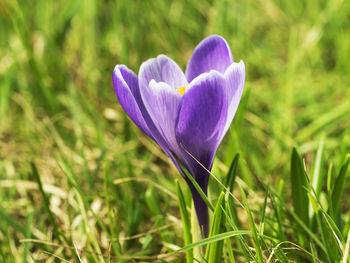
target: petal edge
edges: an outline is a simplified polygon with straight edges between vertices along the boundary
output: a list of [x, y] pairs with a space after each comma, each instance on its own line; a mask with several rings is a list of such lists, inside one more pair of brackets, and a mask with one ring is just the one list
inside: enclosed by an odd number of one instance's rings
[[134, 123], [147, 135], [152, 138], [151, 134], [145, 121], [140, 110], [137, 100], [135, 96], [139, 87], [138, 84], [138, 79], [134, 72], [126, 67], [125, 65], [116, 65], [116, 66], [113, 72], [113, 84], [116, 95], [122, 107], [127, 114]]
[[201, 74], [206, 72], [210, 72], [210, 70], [215, 70], [223, 74], [226, 70], [233, 62], [233, 57], [229, 45], [223, 37], [216, 35], [211, 35], [200, 42], [195, 49], [192, 56], [189, 61], [186, 70], [186, 79], [190, 82], [195, 78]]
[[168, 57], [164, 55], [160, 55], [155, 58], [148, 59], [148, 60], [142, 63], [139, 72], [139, 85], [147, 87], [153, 78], [156, 82], [165, 82], [171, 87], [176, 90], [180, 87], [189, 85], [183, 72], [180, 68], [173, 60]]
[[224, 75], [226, 80], [228, 100], [228, 107], [227, 118], [225, 126], [223, 130], [222, 139], [228, 130], [232, 122], [240, 102], [242, 96], [245, 80], [245, 66], [242, 60], [238, 63], [233, 62], [226, 71]]

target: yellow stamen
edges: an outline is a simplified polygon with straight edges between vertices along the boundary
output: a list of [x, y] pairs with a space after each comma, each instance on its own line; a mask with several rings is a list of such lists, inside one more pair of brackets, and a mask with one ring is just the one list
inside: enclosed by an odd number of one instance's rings
[[176, 91], [182, 95], [185, 93], [186, 89], [186, 87], [179, 87]]

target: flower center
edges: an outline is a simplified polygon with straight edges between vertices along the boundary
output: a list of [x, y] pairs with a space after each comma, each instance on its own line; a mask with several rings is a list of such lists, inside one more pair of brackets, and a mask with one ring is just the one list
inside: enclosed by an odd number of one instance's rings
[[182, 95], [185, 93], [186, 89], [186, 87], [180, 87], [175, 91], [181, 94]]

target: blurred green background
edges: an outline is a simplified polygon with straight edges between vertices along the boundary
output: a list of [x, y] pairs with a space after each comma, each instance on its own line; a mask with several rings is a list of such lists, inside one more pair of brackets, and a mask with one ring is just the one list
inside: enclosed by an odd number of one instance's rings
[[[162, 151], [130, 121], [117, 101], [112, 84], [112, 72], [116, 64], [125, 64], [137, 73], [140, 65], [144, 60], [162, 53], [174, 59], [184, 71], [194, 47], [205, 37], [211, 34], [219, 34], [227, 40], [231, 48], [235, 61], [243, 60], [246, 66], [246, 83], [242, 100], [234, 121], [218, 152], [213, 171], [220, 179], [236, 152], [241, 154], [239, 176], [255, 194], [250, 197], [251, 202], [261, 203], [264, 196], [258, 189], [257, 178], [277, 187], [281, 178], [286, 181], [285, 199], [289, 199], [289, 163], [292, 147], [296, 146], [304, 156], [307, 171], [312, 171], [312, 162], [321, 137], [325, 138], [325, 172], [329, 162], [341, 163], [350, 149], [350, 1], [342, 0], [248, 0], [156, 1], [38, 0], [32, 1], [0, 0], [0, 262], [30, 262], [34, 259], [40, 262], [55, 262], [57, 256], [67, 259], [74, 257], [74, 244], [83, 249], [82, 256], [90, 262], [101, 262], [100, 253], [108, 255], [110, 239], [118, 240], [113, 246], [113, 254], [147, 256], [164, 253], [173, 246], [182, 247], [182, 236], [177, 224], [179, 219], [174, 180], [181, 177]], [[163, 238], [148, 234], [139, 239], [124, 238], [166, 225]], [[343, 211], [349, 211], [349, 197], [343, 200]], [[350, 187], [349, 179], [344, 192], [349, 196]], [[40, 191], [39, 177], [42, 185], [44, 194]]]

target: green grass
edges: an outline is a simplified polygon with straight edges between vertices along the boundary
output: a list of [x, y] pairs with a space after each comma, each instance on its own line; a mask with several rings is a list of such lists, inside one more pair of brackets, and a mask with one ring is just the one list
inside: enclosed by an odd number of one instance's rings
[[[6, 0], [0, 3], [0, 263], [19, 262], [190, 262], [200, 246], [208, 247], [198, 260], [228, 262], [350, 262], [350, 169], [349, 165], [350, 139], [350, 2], [345, 0], [312, 0], [306, 1], [254, 0], [240, 1], [218, 0], [190, 1], [98, 1]], [[226, 187], [211, 179], [209, 201], [213, 206], [211, 236], [198, 242], [191, 237], [189, 218], [191, 207], [190, 193], [183, 180], [163, 152], [131, 122], [118, 104], [112, 85], [112, 72], [115, 64], [125, 64], [137, 72], [142, 61], [163, 53], [173, 58], [184, 70], [194, 48], [206, 35], [221, 34], [229, 43], [236, 61], [243, 60], [246, 66], [246, 82], [242, 100], [233, 123], [218, 151], [212, 172]]]

